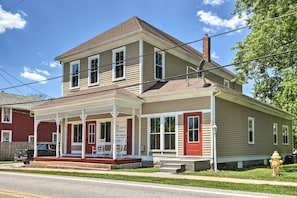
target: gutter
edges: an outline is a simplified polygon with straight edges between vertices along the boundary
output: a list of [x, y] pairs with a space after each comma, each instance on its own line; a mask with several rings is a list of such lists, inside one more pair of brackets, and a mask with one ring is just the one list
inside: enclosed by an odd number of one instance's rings
[[215, 100], [216, 96], [220, 95], [222, 90], [216, 89], [211, 96], [211, 140], [212, 138], [211, 146], [212, 164], [213, 170], [215, 171], [219, 170], [217, 168], [217, 154], [216, 143], [217, 145], [216, 138], [217, 129], [216, 120], [216, 116]]

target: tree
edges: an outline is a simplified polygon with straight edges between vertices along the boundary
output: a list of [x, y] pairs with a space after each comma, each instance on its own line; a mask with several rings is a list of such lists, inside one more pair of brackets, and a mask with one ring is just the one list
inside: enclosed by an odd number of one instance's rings
[[[297, 96], [297, 87], [285, 86], [282, 84], [288, 81], [293, 72], [293, 76], [297, 74], [297, 67], [296, 63], [297, 57], [297, 0], [269, 0], [265, 1], [261, 0], [236, 0], [234, 11], [234, 14], [238, 13], [241, 17], [242, 13], [247, 13], [249, 17], [246, 21], [250, 27], [251, 31], [243, 41], [239, 41], [234, 49], [237, 50], [234, 62], [242, 62], [264, 56], [269, 56], [269, 57], [246, 62], [244, 63], [235, 65], [236, 72], [242, 80], [254, 79], [255, 83], [253, 96], [258, 99], [265, 102], [271, 103], [292, 113], [297, 114], [297, 108], [287, 107], [291, 105], [283, 105], [287, 102], [292, 102]], [[288, 92], [292, 93], [289, 98], [283, 96]], [[280, 55], [274, 55], [274, 54], [284, 53]], [[297, 81], [297, 79], [292, 78], [293, 81]]]

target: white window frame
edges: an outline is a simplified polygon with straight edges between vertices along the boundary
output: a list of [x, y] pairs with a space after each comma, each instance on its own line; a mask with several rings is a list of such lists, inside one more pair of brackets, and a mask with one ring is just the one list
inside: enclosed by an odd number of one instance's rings
[[[96, 132], [96, 124], [94, 123], [89, 123], [88, 126], [88, 144], [95, 144], [96, 141], [95, 140], [96, 134], [95, 136]], [[90, 126], [92, 126], [92, 129], [94, 130], [91, 130]], [[92, 141], [89, 140], [93, 139], [92, 140]]]
[[[112, 50], [112, 81], [116, 81], [125, 79], [126, 67], [126, 48], [125, 46], [123, 47]], [[116, 77], [116, 66], [117, 68], [120, 64], [117, 65], [116, 62], [116, 54], [122, 52], [123, 52], [123, 76], [121, 77]]]
[[[77, 125], [82, 125], [83, 128], [83, 125], [82, 123], [73, 123], [72, 126], [72, 131], [71, 129], [72, 135], [72, 139], [71, 137], [72, 141], [72, 145], [82, 145], [82, 143], [83, 139], [81, 142], [74, 142], [74, 126]], [[81, 138], [82, 136], [83, 129], [82, 129], [81, 134]]]
[[[157, 80], [164, 80], [165, 78], [165, 52], [155, 47], [154, 50], [154, 79]], [[157, 65], [156, 63], [157, 59], [156, 61], [156, 54], [158, 53], [162, 55], [162, 65]], [[162, 77], [160, 78], [157, 77], [157, 72], [156, 67], [158, 67], [162, 68]]]
[[[3, 123], [7, 123], [11, 124], [12, 122], [12, 108], [2, 107], [2, 115], [1, 122]], [[9, 109], [9, 120], [8, 121], [4, 120], [5, 116], [5, 109]]]
[[278, 145], [278, 124], [277, 123], [273, 123], [273, 145]]
[[[88, 86], [92, 86], [100, 84], [99, 83], [99, 74], [100, 56], [98, 55], [93, 55], [95, 56], [88, 57]], [[92, 78], [92, 72], [93, 74], [92, 67], [92, 61], [95, 60], [97, 59], [97, 82], [91, 82]]]
[[289, 127], [286, 125], [282, 125], [282, 137], [283, 141], [282, 139], [283, 145], [289, 145]]
[[[1, 130], [1, 142], [12, 142], [12, 131], [10, 130]], [[4, 141], [4, 133], [8, 133], [9, 134], [8, 141]]]
[[[70, 62], [70, 67], [69, 86], [70, 89], [76, 89], [80, 87], [80, 60], [75, 60], [77, 61]], [[78, 73], [77, 75], [78, 79], [77, 86], [73, 86], [73, 84], [71, 83], [73, 83], [72, 79], [74, 76], [72, 70], [73, 72], [73, 67], [76, 65], [78, 65]]]
[[224, 79], [224, 87], [230, 88], [230, 81], [226, 79]]
[[[176, 152], [177, 150], [178, 144], [177, 146], [178, 130], [178, 116], [173, 114], [168, 114], [164, 115], [160, 115], [152, 116], [148, 117], [148, 129], [149, 143], [150, 145], [151, 137], [151, 119], [159, 118], [160, 120], [160, 149], [151, 149], [151, 147], [149, 144], [149, 150], [152, 152]], [[166, 117], [174, 117], [175, 119], [175, 133], [174, 131], [175, 139], [175, 149], [165, 149], [165, 135], [169, 133], [165, 133], [165, 123]]]
[[[28, 135], [28, 143], [33, 143], [34, 142], [34, 135]], [[33, 140], [32, 139], [33, 139]], [[32, 140], [32, 141], [31, 141]]]
[[52, 132], [52, 142], [55, 143], [57, 142], [57, 132]]
[[[248, 117], [248, 144], [255, 144], [255, 118], [251, 117]], [[252, 142], [250, 139], [251, 136], [250, 135], [251, 131], [252, 133]], [[252, 122], [252, 126], [250, 128], [250, 121]]]
[[192, 120], [193, 118], [197, 118], [198, 126], [196, 129], [195, 127], [193, 128], [191, 129], [195, 131], [196, 130], [198, 131], [197, 136], [197, 141], [193, 140], [194, 141], [189, 141], [190, 135], [188, 134], [187, 136], [188, 136], [187, 142], [190, 143], [199, 143], [200, 141], [200, 132], [201, 134], [200, 127], [200, 116], [198, 115], [194, 115], [192, 116], [188, 116], [187, 119], [187, 123], [188, 121], [187, 126], [188, 128], [187, 129], [188, 133], [189, 133], [190, 129], [190, 127], [189, 129], [190, 125], [189, 121], [191, 117]]

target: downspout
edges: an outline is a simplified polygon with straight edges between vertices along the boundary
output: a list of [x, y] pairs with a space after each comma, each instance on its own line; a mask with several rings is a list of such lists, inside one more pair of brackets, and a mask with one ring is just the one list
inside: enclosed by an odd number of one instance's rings
[[216, 143], [217, 145], [216, 138], [217, 129], [216, 120], [216, 114], [215, 97], [219, 95], [221, 92], [222, 91], [218, 90], [212, 94], [211, 97], [211, 111], [212, 109], [211, 115], [211, 119], [212, 129], [211, 127], [212, 135], [212, 155], [213, 161], [212, 159], [213, 167], [214, 171], [217, 171], [217, 154]]

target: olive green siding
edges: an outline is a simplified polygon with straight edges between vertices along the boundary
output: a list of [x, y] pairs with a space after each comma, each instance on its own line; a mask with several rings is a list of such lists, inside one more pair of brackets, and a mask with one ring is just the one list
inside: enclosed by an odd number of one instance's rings
[[201, 97], [199, 98], [194, 98], [179, 100], [168, 101], [162, 102], [147, 103], [143, 104], [143, 114], [152, 114], [168, 112], [185, 111], [191, 111], [196, 110], [198, 111], [204, 109], [210, 109], [210, 97]]
[[[99, 66], [99, 86], [107, 86], [113, 84], [117, 84], [120, 86], [127, 86], [127, 90], [131, 91], [132, 93], [139, 94], [139, 86], [136, 84], [140, 82], [139, 74], [140, 72], [139, 63], [139, 41], [126, 45], [126, 71], [124, 80], [116, 81], [112, 82], [112, 51], [113, 49], [99, 53], [100, 57]], [[84, 90], [92, 87], [88, 87], [88, 57], [80, 58], [80, 71], [81, 71], [80, 75], [79, 90]], [[69, 81], [70, 63], [64, 63], [64, 69], [63, 67], [64, 72], [63, 83], [63, 94], [64, 96], [72, 92], [69, 88]], [[129, 86], [133, 84], [135, 86]], [[75, 61], [77, 60], [72, 60]]]
[[[282, 125], [287, 125], [289, 128], [289, 139], [291, 136], [291, 122], [288, 120], [282, 119], [278, 117], [257, 111], [251, 108], [245, 107], [216, 97], [216, 115], [217, 135], [217, 153], [218, 157], [226, 156], [241, 157], [251, 155], [251, 156], [260, 155], [271, 155], [275, 149], [283, 153], [291, 153], [291, 145], [283, 145], [282, 140], [282, 134], [281, 129]], [[255, 143], [250, 145], [248, 142], [248, 117], [253, 117], [255, 121], [255, 133], [254, 137]], [[273, 145], [273, 123], [278, 123], [278, 145]]]

